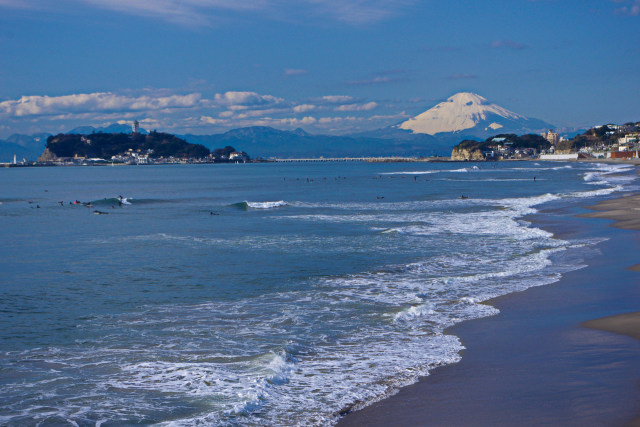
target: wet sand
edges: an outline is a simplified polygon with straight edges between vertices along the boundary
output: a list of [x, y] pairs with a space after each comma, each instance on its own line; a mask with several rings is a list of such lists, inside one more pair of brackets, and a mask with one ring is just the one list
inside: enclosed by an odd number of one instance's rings
[[587, 209], [597, 211], [580, 215], [581, 217], [590, 218], [601, 218], [614, 220], [612, 226], [625, 229], [640, 231], [640, 195], [633, 195], [605, 201], [589, 207]]
[[[462, 351], [462, 359], [458, 364], [437, 368], [417, 383], [402, 389], [395, 395], [342, 418], [338, 426], [482, 426], [573, 425], [578, 426], [637, 425], [640, 412], [640, 343], [637, 339], [640, 326], [640, 275], [628, 268], [638, 263], [638, 233], [618, 229], [638, 227], [633, 212], [640, 195], [604, 202], [596, 206], [597, 212], [575, 217], [584, 209], [574, 208], [536, 215], [536, 225], [552, 232], [559, 237], [572, 240], [598, 238], [609, 239], [588, 250], [575, 261], [588, 267], [564, 274], [559, 282], [488, 301], [502, 312], [497, 316], [462, 323], [446, 331], [459, 337], [467, 349]], [[617, 228], [609, 227], [613, 218]]]
[[583, 323], [583, 326], [594, 329], [612, 332], [629, 336], [638, 340], [640, 340], [640, 312], [634, 312], [598, 319], [587, 321]]
[[[624, 229], [635, 230], [640, 230], [640, 195], [632, 195], [626, 197], [604, 201], [596, 205], [588, 207], [588, 209], [597, 211], [580, 215], [587, 218], [600, 218], [614, 220], [612, 226]], [[640, 273], [640, 263], [629, 268]]]

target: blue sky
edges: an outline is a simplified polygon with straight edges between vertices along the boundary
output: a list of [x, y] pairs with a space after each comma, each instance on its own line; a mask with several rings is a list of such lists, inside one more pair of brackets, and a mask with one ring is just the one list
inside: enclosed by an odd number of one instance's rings
[[347, 133], [389, 126], [417, 114], [460, 91], [472, 91], [512, 111], [568, 128], [640, 120], [640, 0], [425, 0], [55, 0], [0, 0], [0, 138], [12, 133], [59, 132], [81, 125], [98, 125], [138, 119], [145, 128], [180, 133], [216, 133], [243, 126], [264, 125], [284, 129], [300, 127], [312, 133]]

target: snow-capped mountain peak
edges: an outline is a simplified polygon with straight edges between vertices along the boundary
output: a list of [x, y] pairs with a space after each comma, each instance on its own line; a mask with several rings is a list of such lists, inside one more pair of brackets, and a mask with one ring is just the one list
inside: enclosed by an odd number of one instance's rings
[[452, 96], [445, 101], [426, 111], [398, 125], [400, 129], [408, 130], [414, 133], [434, 135], [442, 133], [455, 133], [471, 129], [483, 132], [521, 128], [527, 127], [528, 122], [540, 122], [536, 119], [532, 120], [490, 102], [481, 96], [473, 93], [463, 92]]

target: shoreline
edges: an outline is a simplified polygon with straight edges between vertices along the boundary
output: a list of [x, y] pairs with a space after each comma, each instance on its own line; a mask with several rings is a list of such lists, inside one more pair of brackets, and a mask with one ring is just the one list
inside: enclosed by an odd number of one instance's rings
[[479, 161], [461, 160], [453, 160], [449, 157], [419, 157], [415, 158], [407, 157], [372, 157], [365, 160], [358, 160], [348, 157], [337, 159], [324, 158], [298, 159], [284, 159], [272, 160], [268, 159], [258, 160], [254, 159], [248, 162], [186, 162], [138, 164], [116, 163], [72, 164], [60, 164], [40, 163], [24, 164], [0, 163], [0, 168], [66, 167], [87, 166], [152, 166], [208, 164], [262, 164], [314, 162], [321, 163], [352, 162], [377, 163], [482, 163], [505, 162], [549, 162], [594, 163], [625, 164], [629, 165], [640, 166], [640, 158], [622, 159], [613, 159], [609, 158], [605, 159], [578, 159], [556, 160], [548, 160], [536, 158], [508, 159], [492, 161], [488, 160]]
[[637, 234], [619, 229], [640, 230], [640, 221], [631, 216], [640, 217], [640, 194], [609, 199], [589, 208], [597, 211], [589, 213], [570, 211], [576, 207], [553, 213], [543, 211], [535, 215], [534, 224], [562, 238], [604, 238], [608, 240], [595, 246], [602, 254], [588, 256], [586, 268], [565, 273], [558, 282], [507, 295], [485, 302], [499, 309], [500, 315], [457, 324], [444, 332], [460, 338], [465, 348], [460, 363], [435, 368], [413, 385], [400, 389], [396, 394], [341, 418], [338, 426], [377, 425], [537, 425], [541, 424], [580, 425], [623, 425], [640, 423], [640, 391], [636, 384], [640, 374], [637, 364], [640, 335], [640, 314], [637, 303]]

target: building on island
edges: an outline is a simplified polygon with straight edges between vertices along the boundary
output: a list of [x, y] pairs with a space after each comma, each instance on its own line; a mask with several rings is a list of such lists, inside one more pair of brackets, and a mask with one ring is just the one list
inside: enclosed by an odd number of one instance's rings
[[552, 129], [549, 129], [548, 132], [542, 134], [542, 135], [550, 144], [555, 145], [560, 141], [559, 134]]
[[247, 154], [243, 152], [231, 152], [228, 157], [230, 162], [240, 163], [244, 163], [248, 162], [249, 158]]

